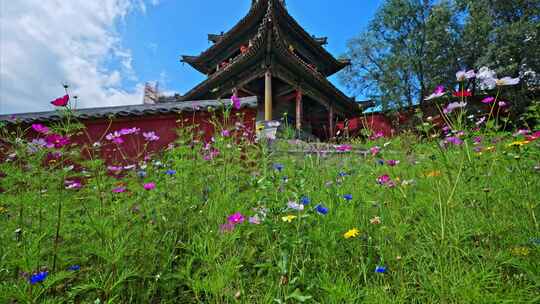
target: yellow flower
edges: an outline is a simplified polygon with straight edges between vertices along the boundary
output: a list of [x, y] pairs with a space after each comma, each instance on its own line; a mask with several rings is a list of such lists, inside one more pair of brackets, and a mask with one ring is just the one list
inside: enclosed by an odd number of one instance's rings
[[517, 256], [528, 256], [530, 252], [529, 248], [525, 247], [515, 247], [511, 249], [511, 251], [512, 255]]
[[0, 214], [8, 212], [7, 211], [7, 209], [3, 207], [0, 207]]
[[345, 233], [344, 234], [344, 238], [348, 239], [350, 238], [354, 238], [358, 236], [360, 232], [358, 229], [354, 228], [352, 229], [351, 229]]
[[289, 215], [282, 217], [282, 221], [290, 223], [296, 218], [298, 217], [293, 215], [292, 215]]
[[490, 152], [494, 151], [495, 149], [495, 147], [494, 146], [491, 146], [487, 147], [483, 150]]
[[525, 145], [531, 142], [529, 141], [523, 140], [525, 141], [515, 141], [507, 145], [509, 147], [520, 147]]
[[435, 170], [437, 171], [432, 171], [425, 174], [426, 177], [436, 177], [441, 176], [441, 171]]

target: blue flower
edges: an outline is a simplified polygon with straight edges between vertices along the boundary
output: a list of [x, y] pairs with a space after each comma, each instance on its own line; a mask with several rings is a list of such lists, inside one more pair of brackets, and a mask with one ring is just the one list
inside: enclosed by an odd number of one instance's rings
[[329, 209], [320, 204], [316, 206], [316, 211], [323, 215], [326, 215], [328, 213]]
[[348, 176], [348, 174], [344, 172], [339, 172], [338, 175], [339, 177], [343, 177]]
[[378, 266], [375, 268], [375, 272], [378, 273], [385, 273], [387, 272], [387, 268], [383, 266]]
[[45, 272], [40, 272], [36, 274], [33, 274], [29, 279], [29, 281], [31, 285], [35, 285], [36, 284], [44, 281], [47, 277], [49, 273], [47, 272], [49, 271], [43, 271]]
[[82, 268], [78, 265], [72, 265], [74, 266], [70, 266], [68, 269], [68, 270], [73, 271], [78, 271]]
[[281, 172], [284, 168], [284, 165], [279, 163], [277, 163], [273, 165], [273, 168], [276, 170]]
[[352, 194], [346, 194], [342, 196], [344, 197], [343, 198], [348, 201], [352, 200], [353, 197]]
[[147, 175], [146, 171], [142, 170], [140, 171], [138, 171], [137, 174], [140, 178], [143, 178], [147, 176]]
[[384, 165], [385, 163], [385, 161], [383, 159], [379, 159], [378, 161], [377, 159], [377, 163], [380, 165]]
[[169, 170], [166, 171], [165, 174], [171, 176], [176, 174], [177, 172], [174, 170], [169, 169]]
[[304, 205], [309, 205], [311, 201], [310, 200], [308, 197], [303, 196], [302, 198], [301, 196], [300, 202]]

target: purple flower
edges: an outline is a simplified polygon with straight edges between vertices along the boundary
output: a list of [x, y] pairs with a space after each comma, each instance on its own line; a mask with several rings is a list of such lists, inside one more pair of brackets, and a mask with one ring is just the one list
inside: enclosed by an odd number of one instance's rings
[[375, 271], [377, 273], [385, 273], [387, 272], [387, 268], [384, 266], [376, 266]]
[[258, 215], [254, 215], [256, 216], [250, 217], [248, 218], [248, 222], [251, 224], [257, 225], [261, 224], [261, 220], [259, 216]]
[[239, 96], [234, 95], [231, 97], [231, 101], [233, 106], [236, 110], [240, 110], [241, 106], [241, 102], [240, 98], [237, 97]]
[[481, 144], [483, 139], [481, 136], [476, 136], [478, 137], [474, 137], [473, 140], [474, 144]]
[[49, 132], [49, 128], [41, 124], [32, 124], [32, 129], [37, 132], [43, 134], [47, 134]]
[[449, 114], [453, 112], [455, 110], [459, 108], [463, 108], [467, 106], [467, 103], [465, 102], [454, 102], [449, 104], [448, 104], [446, 108], [442, 111], [446, 114]]
[[132, 128], [124, 128], [119, 131], [120, 136], [121, 135], [125, 135], [138, 134], [140, 132], [140, 128], [134, 127]]
[[231, 215], [227, 218], [229, 224], [233, 224], [234, 225], [238, 224], [243, 223], [245, 219], [243, 215], [239, 212], [238, 212]]
[[482, 100], [481, 102], [485, 104], [489, 104], [494, 102], [495, 100], [495, 98], [490, 96], [491, 97], [487, 97], [483, 99]]
[[143, 136], [147, 142], [159, 141], [160, 137], [156, 135], [154, 131], [150, 131], [152, 132], [143, 132]]
[[225, 223], [227, 224], [222, 224], [220, 227], [220, 232], [222, 233], [226, 233], [234, 231], [235, 225], [230, 223]]
[[323, 215], [326, 215], [328, 213], [329, 209], [326, 207], [320, 204], [318, 205], [317, 205], [315, 209], [316, 209], [317, 212]]
[[230, 137], [231, 134], [229, 130], [224, 129], [221, 133], [222, 137]]
[[502, 108], [506, 107], [510, 104], [508, 102], [504, 101], [499, 101], [498, 104], [499, 107]]
[[80, 182], [76, 181], [66, 180], [65, 183], [65, 188], [68, 189], [76, 189], [74, 190], [80, 189], [82, 188], [82, 184]]
[[29, 279], [29, 283], [32, 285], [43, 282], [48, 276], [49, 275], [48, 271], [45, 271], [41, 272], [31, 275]]
[[475, 126], [480, 126], [482, 124], [486, 121], [486, 117], [485, 116], [481, 118], [475, 123], [477, 125]]
[[303, 204], [299, 204], [295, 202], [290, 201], [292, 202], [288, 202], [287, 207], [288, 205], [288, 208], [299, 211], [303, 211], [304, 210], [304, 206]]
[[450, 143], [454, 145], [462, 145], [463, 143], [463, 139], [462, 141], [459, 137], [451, 136], [453, 137], [448, 137], [445, 139], [445, 143]]
[[401, 162], [398, 160], [388, 160], [387, 162], [388, 166], [392, 167], [396, 166]]

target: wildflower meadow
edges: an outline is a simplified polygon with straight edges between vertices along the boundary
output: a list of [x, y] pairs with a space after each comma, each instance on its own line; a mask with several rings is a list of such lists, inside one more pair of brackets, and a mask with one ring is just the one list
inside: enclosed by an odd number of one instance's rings
[[[86, 145], [75, 144], [70, 137], [83, 131], [68, 106], [69, 96], [54, 101], [64, 118], [61, 122], [14, 128], [2, 127], [3, 161], [0, 165], [0, 303], [440, 303], [540, 303], [540, 136], [538, 125], [513, 126], [502, 114], [504, 107], [511, 111], [511, 100], [501, 100], [507, 87], [520, 80], [493, 78], [485, 70], [482, 76], [496, 93], [482, 101], [490, 110], [483, 114], [468, 112], [468, 97], [463, 85], [474, 71], [458, 73], [459, 88], [455, 91], [439, 87], [429, 99], [439, 104], [442, 124], [438, 126], [432, 117], [423, 117], [419, 128], [388, 139], [373, 133], [364, 139], [346, 138], [303, 153], [287, 153], [300, 145], [311, 145], [294, 139], [282, 138], [254, 140], [246, 125], [217, 120], [214, 136], [207, 141], [186, 130], [178, 130], [179, 138], [164, 151], [149, 154], [146, 148], [161, 135], [150, 130], [129, 129], [111, 130], [98, 142]], [[114, 145], [118, 151], [135, 137], [141, 145], [139, 159], [112, 163], [96, 156], [104, 144]], [[24, 134], [31, 129], [41, 136], [29, 140]]]

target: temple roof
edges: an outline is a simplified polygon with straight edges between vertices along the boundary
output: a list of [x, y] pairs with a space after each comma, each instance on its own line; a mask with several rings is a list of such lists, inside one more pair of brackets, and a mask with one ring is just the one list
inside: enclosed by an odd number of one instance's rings
[[238, 50], [241, 45], [246, 44], [253, 34], [268, 15], [268, 11], [272, 10], [270, 18], [273, 18], [273, 26], [282, 28], [285, 31], [290, 31], [291, 37], [295, 44], [312, 54], [311, 58], [325, 76], [330, 76], [350, 64], [350, 61], [337, 59], [326, 50], [323, 45], [327, 44], [327, 37], [317, 38], [312, 36], [305, 31], [288, 12], [282, 0], [259, 0], [254, 1], [247, 15], [236, 24], [232, 29], [225, 33], [217, 35], [213, 34], [208, 35], [209, 40], [215, 43], [211, 47], [197, 56], [182, 56], [181, 61], [189, 64], [202, 73], [209, 74], [224, 60], [231, 54]]
[[[75, 118], [84, 119], [99, 119], [135, 117], [154, 115], [180, 113], [193, 112], [201, 110], [206, 111], [210, 108], [215, 109], [223, 108], [224, 103], [220, 100], [213, 100], [191, 101], [177, 102], [176, 97], [164, 97], [165, 102], [150, 105], [146, 104], [142, 105], [135, 105], [80, 109], [74, 111]], [[0, 122], [9, 123], [29, 123], [58, 121], [62, 119], [61, 113], [57, 111], [48, 111], [46, 112], [25, 113], [8, 115], [0, 115]], [[241, 108], [257, 108], [257, 97], [246, 97], [240, 99], [241, 104]]]

